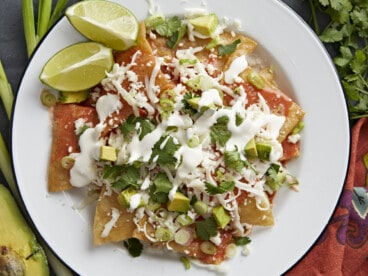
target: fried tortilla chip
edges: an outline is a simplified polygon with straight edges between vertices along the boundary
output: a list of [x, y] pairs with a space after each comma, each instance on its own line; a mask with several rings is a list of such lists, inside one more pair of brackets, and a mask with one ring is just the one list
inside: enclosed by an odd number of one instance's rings
[[56, 104], [53, 109], [52, 128], [52, 141], [48, 175], [48, 188], [49, 192], [55, 192], [67, 190], [71, 188], [69, 170], [62, 167], [61, 161], [64, 156], [68, 156], [72, 152], [78, 152], [78, 138], [74, 131], [75, 127], [74, 122], [80, 118], [84, 119], [86, 123], [90, 121], [93, 125], [97, 123], [97, 114], [95, 109], [91, 107], [86, 107], [73, 104]]
[[252, 225], [265, 226], [273, 226], [274, 224], [274, 217], [272, 211], [272, 206], [271, 204], [269, 209], [262, 210], [257, 207], [256, 199], [253, 197], [248, 197], [244, 200], [244, 204], [239, 204], [239, 208], [240, 222]]
[[[133, 237], [133, 233], [136, 228], [136, 226], [133, 220], [135, 214], [128, 212], [126, 208], [121, 207], [117, 200], [117, 195], [113, 192], [111, 196], [105, 194], [105, 187], [101, 191], [99, 199], [96, 208], [93, 229], [94, 245], [101, 245], [106, 243], [122, 241]], [[105, 237], [103, 234], [106, 226], [110, 221], [112, 217], [111, 214], [113, 209], [119, 210], [119, 216], [113, 227], [111, 229]]]

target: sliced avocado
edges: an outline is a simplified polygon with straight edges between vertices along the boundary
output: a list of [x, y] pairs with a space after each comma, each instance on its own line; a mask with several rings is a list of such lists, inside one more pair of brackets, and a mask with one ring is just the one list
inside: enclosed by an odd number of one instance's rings
[[219, 21], [217, 15], [213, 13], [210, 14], [201, 16], [189, 20], [189, 21], [193, 26], [195, 31], [199, 32], [201, 34], [207, 36], [211, 36], [216, 29], [218, 25]]
[[49, 270], [46, 256], [42, 248], [38, 243], [34, 234], [23, 217], [11, 194], [6, 187], [0, 184], [0, 275], [49, 275]]
[[117, 160], [117, 153], [115, 148], [110, 146], [101, 146], [100, 151], [100, 159], [108, 161], [113, 161], [113, 162]]
[[222, 207], [224, 206], [217, 206], [212, 209], [212, 212], [217, 223], [220, 228], [224, 229], [226, 226], [231, 220], [231, 218], [227, 211]]
[[261, 160], [268, 161], [270, 160], [270, 155], [272, 150], [272, 146], [270, 144], [261, 142], [256, 142], [256, 147], [258, 154], [258, 156]]
[[249, 158], [254, 158], [258, 157], [257, 147], [256, 146], [255, 139], [253, 138], [250, 140], [249, 140], [244, 149], [245, 155]]
[[181, 213], [185, 213], [189, 210], [190, 206], [190, 199], [181, 193], [180, 192], [176, 192], [172, 201], [169, 201], [167, 205], [167, 209], [170, 211], [180, 212]]
[[84, 101], [88, 98], [89, 94], [89, 90], [83, 90], [81, 91], [72, 92], [60, 91], [59, 94], [59, 102], [64, 103], [79, 103]]

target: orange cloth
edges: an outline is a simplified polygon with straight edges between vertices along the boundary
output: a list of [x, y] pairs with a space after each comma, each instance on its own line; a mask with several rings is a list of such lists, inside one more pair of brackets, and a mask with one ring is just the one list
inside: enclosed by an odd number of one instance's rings
[[348, 173], [344, 188], [336, 210], [327, 227], [313, 247], [286, 275], [290, 276], [299, 275], [344, 275], [364, 276], [368, 275], [368, 188], [366, 184], [367, 170], [363, 158], [368, 152], [368, 118], [362, 118], [354, 126], [352, 130], [350, 161]]

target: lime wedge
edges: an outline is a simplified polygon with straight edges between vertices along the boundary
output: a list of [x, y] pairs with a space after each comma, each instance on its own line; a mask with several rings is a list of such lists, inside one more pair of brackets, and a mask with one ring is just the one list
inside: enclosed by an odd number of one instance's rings
[[112, 49], [105, 46], [99, 43], [93, 42], [84, 42], [71, 45], [61, 50], [51, 57], [44, 66], [39, 77], [43, 83], [57, 90], [64, 91], [81, 91], [92, 87], [98, 84], [105, 76], [106, 71], [110, 71], [114, 63]]
[[139, 24], [134, 14], [125, 7], [113, 2], [90, 0], [88, 1], [80, 1], [66, 9], [66, 15], [68, 19], [75, 29], [88, 38], [93, 41], [102, 43], [116, 50], [125, 50], [136, 44], [138, 34]]

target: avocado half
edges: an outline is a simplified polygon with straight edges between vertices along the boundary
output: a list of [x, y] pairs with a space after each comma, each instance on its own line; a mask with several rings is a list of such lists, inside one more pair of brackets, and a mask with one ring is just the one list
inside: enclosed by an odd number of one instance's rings
[[42, 248], [38, 243], [34, 234], [31, 229], [27, 224], [20, 211], [13, 197], [7, 188], [0, 184], [0, 275], [41, 275], [39, 276], [49, 275], [49, 269], [45, 253]]

